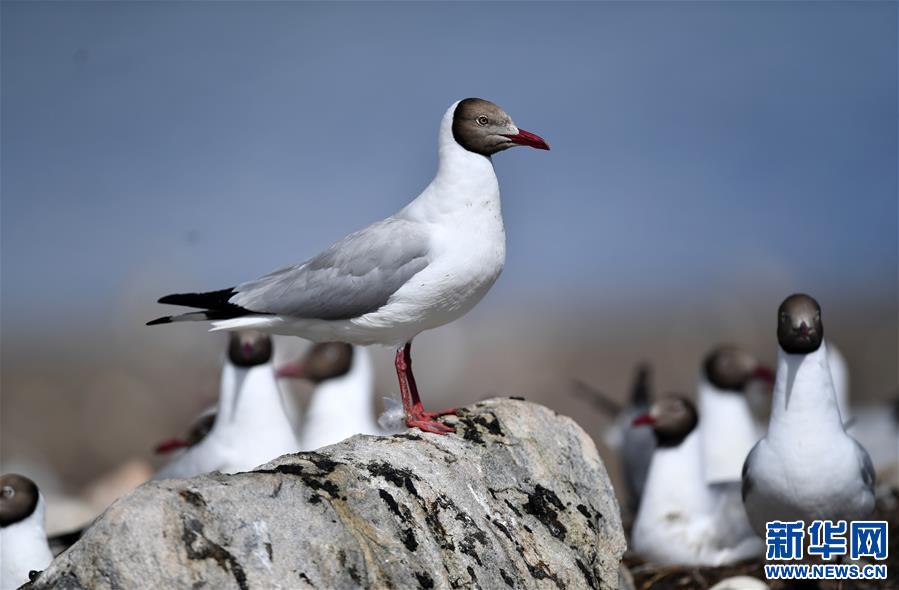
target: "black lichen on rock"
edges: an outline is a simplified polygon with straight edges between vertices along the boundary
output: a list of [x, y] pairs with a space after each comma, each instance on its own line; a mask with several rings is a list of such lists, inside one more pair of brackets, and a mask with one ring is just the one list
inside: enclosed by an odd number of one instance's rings
[[479, 588], [616, 588], [624, 542], [616, 502], [603, 465], [590, 439], [574, 422], [533, 403], [501, 399], [484, 401], [445, 420], [458, 430], [447, 437], [415, 432], [387, 437], [358, 436], [318, 452], [285, 455], [251, 472], [229, 475], [215, 473], [187, 480], [166, 480], [147, 483], [111, 506], [72, 548], [57, 558], [30, 586], [34, 588], [101, 589], [123, 587], [244, 589], [273, 587], [330, 589]]

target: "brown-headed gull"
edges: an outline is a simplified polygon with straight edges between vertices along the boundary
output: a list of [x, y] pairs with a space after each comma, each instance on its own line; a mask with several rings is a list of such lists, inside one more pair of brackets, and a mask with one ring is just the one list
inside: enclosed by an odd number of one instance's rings
[[293, 427], [286, 414], [273, 365], [273, 346], [271, 336], [255, 331], [231, 332], [226, 359], [223, 365], [216, 416], [210, 430], [199, 442], [179, 452], [155, 475], [153, 479], [187, 478], [213, 471], [230, 473], [248, 470], [285, 454], [299, 451], [299, 442]]
[[4, 590], [13, 589], [29, 582], [30, 571], [42, 571], [52, 560], [53, 556], [50, 550], [44, 525], [45, 502], [36, 484], [28, 478], [17, 474], [0, 475], [0, 589]]
[[654, 562], [668, 564], [710, 566], [724, 565], [760, 555], [763, 550], [763, 543], [750, 526], [741, 502], [739, 483], [710, 485], [705, 480], [702, 468], [701, 440], [697, 427], [703, 420], [692, 402], [681, 396], [666, 396], [653, 404], [648, 413], [635, 419], [634, 426], [649, 425], [655, 435], [657, 446], [653, 454], [646, 483], [631, 535], [633, 550]]
[[424, 411], [411, 369], [411, 342], [418, 333], [459, 319], [484, 297], [503, 269], [505, 258], [505, 236], [498, 183], [490, 157], [516, 145], [548, 150], [545, 140], [516, 126], [500, 106], [479, 98], [470, 98], [454, 103], [444, 115], [438, 135], [438, 167], [436, 175], [422, 193], [398, 213], [351, 234], [312, 258], [234, 287], [211, 292], [174, 294], [161, 298], [159, 302], [202, 309], [196, 312], [160, 318], [149, 324], [188, 320], [212, 320], [215, 330], [254, 329], [276, 334], [293, 335], [319, 342], [338, 341], [361, 345], [379, 344], [397, 347], [395, 365], [408, 426], [439, 434], [453, 432], [453, 428], [435, 418], [452, 410], [436, 413]]
[[315, 387], [303, 418], [300, 440], [300, 450], [313, 450], [339, 442], [356, 434], [382, 434], [374, 418], [374, 393], [372, 364], [369, 352], [366, 348], [343, 343], [316, 343], [298, 360], [278, 366], [277, 371], [278, 378], [304, 379], [311, 382]]
[[829, 364], [820, 306], [816, 300], [806, 294], [794, 294], [784, 300], [778, 310], [777, 336], [779, 345], [778, 362], [771, 415], [767, 434], [757, 443], [745, 461], [742, 478], [744, 502], [752, 527], [763, 536], [768, 521], [858, 520], [869, 516], [875, 507], [874, 470], [868, 453], [856, 440], [845, 433]]
[[758, 382], [762, 382], [770, 400], [770, 388], [774, 380], [773, 371], [744, 350], [732, 345], [719, 345], [708, 353], [703, 363], [698, 388], [698, 407], [702, 419], [699, 429], [702, 446], [704, 478], [708, 484], [740, 482], [743, 462], [752, 448], [765, 432], [760, 431], [746, 396], [748, 389]]

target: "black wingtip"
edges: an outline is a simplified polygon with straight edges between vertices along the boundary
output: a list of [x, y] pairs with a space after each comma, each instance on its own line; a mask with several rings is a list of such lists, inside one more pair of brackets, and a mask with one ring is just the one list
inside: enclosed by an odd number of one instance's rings
[[233, 304], [229, 303], [229, 299], [236, 294], [233, 288], [229, 288], [216, 291], [195, 293], [177, 293], [167, 295], [158, 299], [158, 303], [206, 309], [231, 309], [237, 307]]
[[150, 321], [145, 324], [148, 326], [171, 323], [173, 322], [172, 316], [165, 316]]

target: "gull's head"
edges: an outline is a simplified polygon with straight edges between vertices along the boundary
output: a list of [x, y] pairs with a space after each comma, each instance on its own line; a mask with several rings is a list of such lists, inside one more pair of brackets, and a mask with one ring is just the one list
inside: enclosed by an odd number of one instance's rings
[[695, 405], [686, 397], [679, 395], [668, 395], [659, 399], [651, 405], [648, 413], [636, 417], [633, 421], [633, 426], [650, 425], [660, 446], [676, 446], [694, 430], [698, 422], [698, 415]]
[[516, 127], [510, 116], [494, 103], [480, 98], [467, 98], [458, 103], [453, 114], [452, 131], [455, 141], [466, 150], [489, 157], [498, 152], [518, 145], [532, 147], [537, 149], [550, 150], [549, 146], [541, 137]]
[[774, 379], [774, 373], [770, 368], [760, 363], [753, 355], [738, 347], [730, 345], [720, 345], [715, 348], [707, 355], [703, 364], [703, 372], [707, 381], [719, 390], [745, 393], [746, 387], [753, 381], [757, 379], [764, 381], [772, 386]]
[[316, 384], [331, 379], [343, 376], [349, 372], [352, 366], [354, 348], [350, 344], [333, 342], [329, 343], [321, 343], [313, 345], [302, 358], [285, 364], [277, 369], [278, 378], [287, 378], [304, 379]]
[[792, 354], [807, 354], [815, 351], [820, 347], [823, 340], [823, 327], [821, 319], [821, 310], [817, 301], [809, 295], [803, 294], [795, 294], [786, 298], [779, 307], [778, 314], [778, 328], [777, 332], [779, 345], [786, 352]]
[[37, 485], [29, 478], [16, 474], [5, 474], [0, 477], [0, 527], [5, 527], [21, 521], [32, 515], [37, 507], [40, 497]]
[[271, 337], [261, 332], [249, 330], [245, 331], [231, 332], [228, 350], [228, 358], [231, 364], [240, 367], [252, 367], [268, 363], [272, 359], [273, 347]]

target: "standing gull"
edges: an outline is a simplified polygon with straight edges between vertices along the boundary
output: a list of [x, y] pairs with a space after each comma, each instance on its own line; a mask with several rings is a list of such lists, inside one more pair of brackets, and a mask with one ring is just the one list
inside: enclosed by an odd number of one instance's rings
[[654, 403], [647, 414], [635, 418], [634, 425], [650, 425], [657, 442], [631, 536], [633, 549], [652, 561], [667, 564], [720, 566], [759, 555], [763, 548], [762, 542], [751, 529], [740, 499], [740, 485], [708, 485], [704, 479], [702, 468], [701, 439], [696, 425], [704, 420], [690, 401], [680, 396], [667, 396]]
[[740, 482], [743, 461], [764, 432], [759, 430], [746, 396], [748, 390], [756, 381], [764, 381], [768, 392], [775, 377], [770, 368], [762, 364], [746, 351], [731, 345], [721, 345], [712, 350], [704, 360], [698, 388], [698, 408], [703, 418], [699, 425], [700, 438], [702, 443], [703, 469], [706, 482], [710, 484]]
[[744, 502], [752, 527], [763, 536], [769, 521], [855, 520], [867, 517], [874, 509], [874, 470], [869, 455], [863, 447], [845, 432], [839, 409], [830, 369], [819, 304], [811, 296], [796, 293], [784, 300], [779, 309], [777, 335], [779, 344], [778, 363], [771, 416], [767, 434], [755, 446], [744, 463], [742, 482]]
[[300, 450], [313, 450], [339, 442], [356, 434], [382, 434], [373, 415], [373, 374], [369, 352], [366, 348], [343, 343], [317, 343], [300, 359], [278, 367], [277, 374], [279, 378], [305, 379], [314, 384], [315, 388], [304, 416], [300, 439]]
[[252, 330], [231, 333], [226, 360], [223, 367], [217, 411], [209, 431], [193, 445], [178, 453], [155, 475], [153, 479], [187, 478], [212, 471], [233, 472], [248, 470], [285, 454], [299, 451], [299, 446], [294, 429], [285, 412], [272, 361], [273, 352], [272, 339], [267, 335]]
[[26, 477], [15, 474], [0, 475], [0, 589], [5, 590], [15, 588], [27, 583], [30, 571], [41, 571], [51, 562], [53, 557], [49, 547], [44, 526], [45, 502], [35, 483]]
[[411, 342], [418, 333], [457, 320], [479, 302], [497, 279], [505, 262], [505, 234], [501, 212], [499, 187], [490, 156], [519, 144], [545, 150], [550, 148], [540, 137], [518, 128], [500, 107], [484, 99], [468, 98], [453, 104], [443, 117], [438, 137], [438, 170], [433, 180], [418, 197], [394, 215], [351, 234], [311, 259], [234, 287], [213, 292], [174, 294], [161, 298], [159, 302], [204, 310], [151, 320], [150, 325], [185, 320], [209, 320], [216, 329], [232, 330], [250, 328], [276, 334], [293, 335], [320, 342], [338, 341], [362, 345], [379, 344], [397, 347], [395, 362], [407, 425], [437, 434], [452, 432], [453, 428], [435, 419], [451, 412], [424, 412], [412, 371]]

